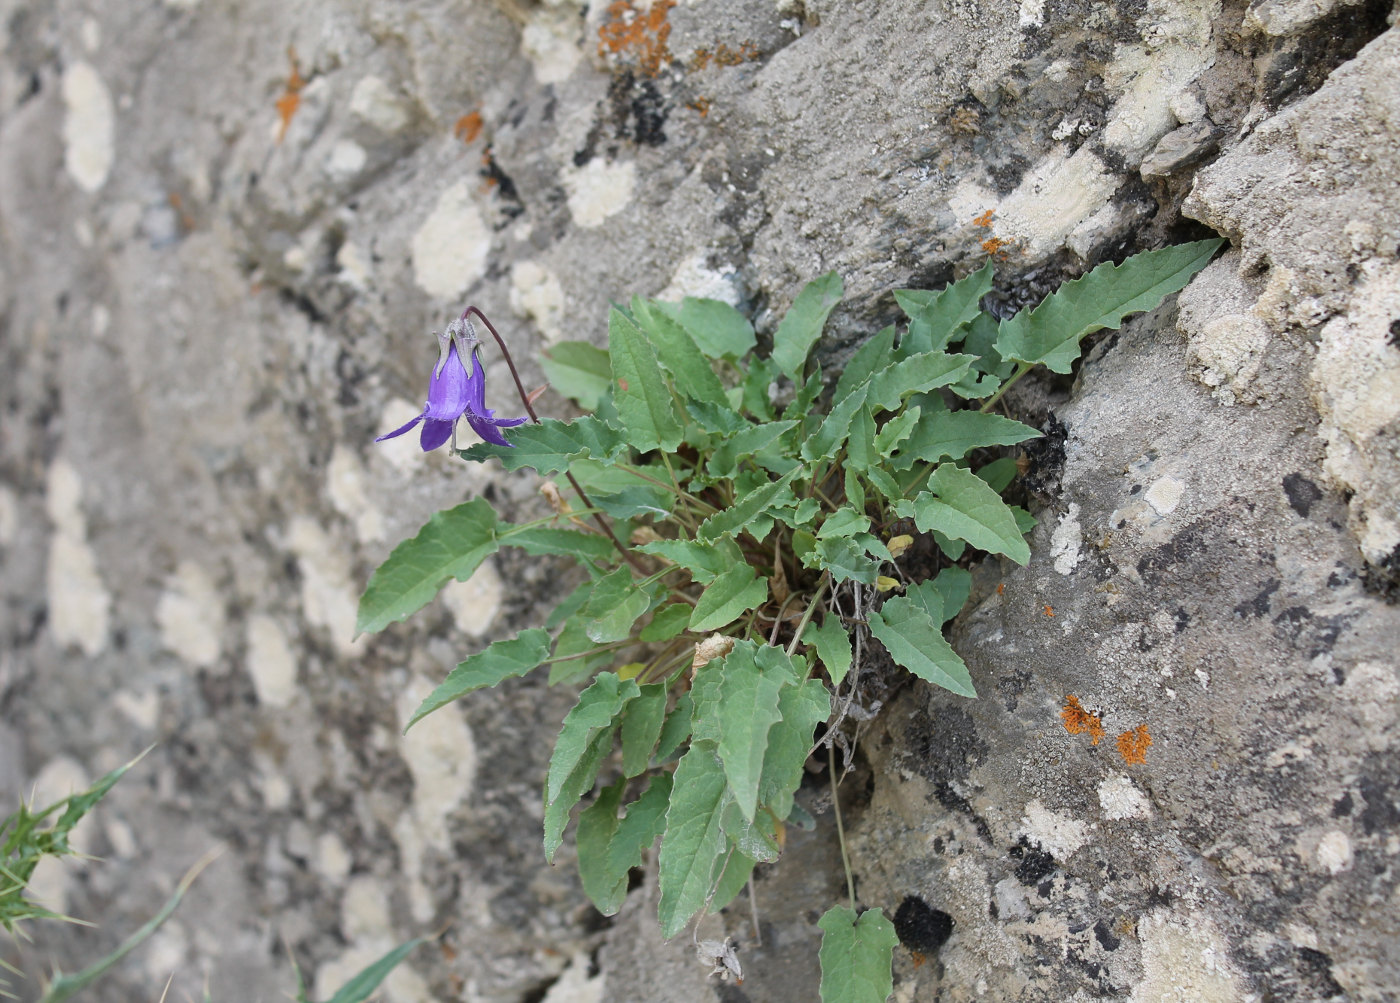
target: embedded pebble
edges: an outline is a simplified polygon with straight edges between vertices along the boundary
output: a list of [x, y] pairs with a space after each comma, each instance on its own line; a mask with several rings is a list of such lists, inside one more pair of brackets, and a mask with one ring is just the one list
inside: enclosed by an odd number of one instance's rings
[[286, 707], [294, 700], [298, 689], [297, 680], [298, 663], [282, 627], [272, 617], [262, 614], [250, 616], [247, 625], [247, 643], [246, 666], [253, 683], [258, 700], [263, 705], [276, 708]]
[[90, 658], [102, 651], [107, 644], [111, 599], [97, 568], [96, 555], [86, 539], [86, 521], [81, 509], [81, 483], [76, 470], [66, 460], [58, 459], [49, 467], [47, 509], [56, 530], [50, 544], [47, 572], [48, 627], [57, 645], [78, 647]]
[[65, 168], [78, 186], [88, 193], [96, 192], [106, 181], [114, 159], [115, 114], [111, 97], [106, 86], [94, 68], [86, 62], [76, 61], [65, 69], [62, 81], [62, 93], [66, 108], [63, 132], [65, 144]]
[[1181, 480], [1171, 476], [1164, 476], [1155, 481], [1144, 493], [1144, 499], [1160, 517], [1169, 515], [1177, 508], [1183, 496], [1185, 485]]
[[207, 572], [197, 563], [187, 560], [180, 563], [175, 573], [167, 580], [166, 587], [157, 604], [155, 615], [164, 646], [187, 663], [204, 668], [213, 667], [219, 660], [224, 622], [224, 604], [217, 588]]
[[1346, 833], [1339, 830], [1332, 830], [1323, 835], [1316, 847], [1316, 859], [1320, 868], [1334, 875], [1350, 869], [1353, 862], [1353, 852], [1350, 839]]
[[[426, 843], [441, 850], [448, 846], [449, 835], [446, 821], [457, 805], [470, 796], [475, 786], [478, 758], [472, 732], [456, 706], [448, 705], [426, 716], [400, 738], [400, 750], [413, 778], [413, 815]], [[402, 689], [398, 702], [399, 719], [406, 722], [435, 686], [420, 676]]]
[[434, 208], [412, 239], [411, 252], [415, 281], [427, 294], [444, 299], [453, 299], [484, 274], [492, 243], [492, 235], [473, 200], [468, 182], [462, 181], [450, 187], [439, 196]]
[[403, 130], [411, 121], [411, 113], [404, 101], [385, 80], [375, 75], [368, 75], [357, 82], [351, 94], [349, 106], [350, 112], [385, 134], [393, 135]]

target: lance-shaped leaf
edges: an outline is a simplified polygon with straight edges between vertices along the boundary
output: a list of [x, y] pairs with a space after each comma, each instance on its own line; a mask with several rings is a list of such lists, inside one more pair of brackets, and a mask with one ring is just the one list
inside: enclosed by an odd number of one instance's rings
[[975, 697], [976, 693], [966, 665], [943, 637], [941, 627], [926, 611], [925, 607], [907, 597], [897, 597], [886, 602], [880, 611], [870, 613], [868, 619], [871, 632], [886, 648], [895, 662], [921, 678], [963, 696]]
[[628, 442], [622, 433], [598, 417], [584, 416], [568, 422], [547, 418], [536, 424], [523, 424], [509, 432], [510, 447], [483, 442], [459, 452], [464, 459], [480, 461], [494, 456], [500, 459], [505, 469], [510, 471], [530, 467], [542, 474], [549, 474], [569, 469], [572, 463], [584, 458], [590, 458], [609, 464], [627, 450]]
[[769, 393], [772, 384], [779, 374], [778, 366], [771, 358], [749, 358], [747, 371], [740, 388], [742, 408], [757, 421], [771, 421], [775, 415]]
[[656, 303], [655, 306], [679, 322], [703, 353], [711, 359], [729, 358], [738, 359], [745, 355], [756, 343], [755, 333], [749, 320], [730, 304], [713, 299], [685, 297], [680, 304]]
[[735, 849], [742, 855], [759, 862], [771, 863], [777, 860], [782, 853], [775, 819], [768, 812], [760, 812], [752, 819], [746, 819], [732, 791], [721, 813], [721, 826]]
[[541, 525], [517, 527], [509, 527], [502, 525], [497, 532], [501, 544], [521, 548], [532, 556], [553, 555], [573, 557], [583, 562], [615, 557], [617, 553], [610, 540], [598, 533], [589, 533], [574, 529]]
[[871, 408], [867, 405], [859, 409], [852, 420], [846, 444], [846, 461], [848, 470], [864, 473], [873, 466], [877, 466], [884, 461], [877, 448], [876, 441], [877, 432], [875, 420]]
[[692, 399], [727, 408], [729, 404], [723, 387], [706, 358], [683, 326], [652, 302], [635, 296], [632, 302], [632, 313], [641, 329], [647, 334], [660, 362], [672, 375], [676, 388]]
[[626, 896], [630, 869], [642, 864], [643, 853], [663, 831], [672, 783], [670, 775], [663, 774], [653, 778], [645, 793], [627, 808], [625, 817], [619, 817], [618, 810], [626, 784], [625, 779], [602, 790], [595, 802], [580, 814], [577, 832], [578, 867], [583, 888], [600, 912], [606, 915], [616, 914]]
[[980, 300], [991, 288], [993, 277], [993, 263], [989, 260], [981, 269], [937, 291], [911, 290], [897, 290], [894, 295], [897, 303], [910, 319], [909, 332], [900, 347], [901, 354], [908, 355], [943, 350], [960, 327], [971, 322], [980, 312]]
[[765, 646], [756, 650], [752, 644], [740, 642], [725, 659], [719, 687], [719, 753], [730, 789], [745, 820], [752, 823], [758, 803], [758, 793], [770, 728], [779, 720], [778, 701], [780, 689], [797, 681], [797, 674], [783, 649]]
[[1081, 340], [1093, 331], [1118, 327], [1124, 318], [1133, 313], [1155, 309], [1165, 297], [1182, 289], [1211, 259], [1224, 241], [1218, 238], [1173, 246], [1136, 255], [1117, 265], [1107, 261], [1080, 278], [1064, 284], [1032, 310], [1025, 310], [1002, 322], [995, 347], [1000, 357], [1026, 364], [1043, 364], [1056, 373], [1070, 373], [1072, 363], [1079, 357]]
[[716, 913], [728, 906], [744, 889], [756, 865], [756, 861], [737, 851], [729, 853], [723, 870], [717, 881], [710, 907]]
[[772, 445], [785, 433], [798, 424], [795, 419], [754, 425], [749, 425], [715, 448], [706, 465], [709, 473], [712, 477], [729, 479], [736, 475], [738, 462]]
[[679, 635], [687, 629], [693, 610], [689, 604], [677, 602], [662, 607], [656, 611], [651, 621], [638, 634], [639, 640], [649, 643], [669, 640]]
[[592, 786], [602, 762], [610, 750], [618, 717], [626, 705], [640, 694], [639, 686], [632, 680], [622, 681], [615, 673], [602, 673], [580, 696], [577, 703], [567, 716], [551, 757], [545, 791], [545, 854], [550, 863], [561, 842], [571, 809]]
[[943, 569], [932, 581], [932, 585], [942, 596], [942, 623], [950, 622], [961, 610], [971, 593], [972, 575], [964, 569], [957, 567], [949, 567]]
[[425, 716], [466, 694], [479, 689], [493, 686], [508, 678], [523, 676], [539, 666], [549, 655], [550, 639], [547, 630], [534, 628], [522, 632], [513, 639], [493, 642], [484, 650], [468, 657], [454, 668], [443, 682], [423, 701], [405, 726], [405, 732]]
[[484, 560], [499, 549], [496, 513], [484, 499], [478, 498], [433, 515], [416, 536], [399, 544], [373, 574], [359, 603], [357, 633], [376, 632], [420, 609], [432, 599], [450, 577], [465, 582]]
[[800, 467], [775, 481], [771, 481], [746, 492], [730, 507], [709, 517], [697, 530], [696, 536], [702, 543], [712, 544], [726, 534], [736, 536], [741, 533], [771, 505], [780, 505], [792, 500], [790, 486]]
[[753, 568], [748, 563], [740, 563], [731, 567], [714, 579], [701, 595], [691, 616], [689, 629], [696, 633], [714, 630], [726, 626], [744, 613], [763, 604], [768, 598], [768, 582], [758, 578]]
[[889, 325], [860, 346], [847, 362], [842, 370], [833, 395], [833, 400], [841, 400], [853, 393], [858, 387], [868, 382], [872, 375], [887, 368], [894, 360], [894, 348], [895, 328]]
[[658, 762], [665, 762], [672, 758], [682, 743], [691, 736], [692, 726], [693, 702], [692, 696], [688, 691], [678, 698], [675, 706], [666, 717], [657, 746], [655, 757]]
[[868, 391], [868, 385], [862, 385], [846, 397], [835, 401], [831, 410], [802, 445], [801, 457], [810, 462], [828, 459], [835, 455], [847, 438], [853, 420], [864, 404]]
[[651, 597], [647, 591], [637, 585], [628, 566], [622, 565], [595, 583], [588, 599], [579, 613], [587, 636], [596, 643], [603, 644], [623, 640], [630, 636], [632, 626], [651, 606]]
[[608, 352], [582, 341], [564, 341], [551, 346], [539, 359], [546, 377], [557, 392], [576, 401], [586, 411], [594, 410], [608, 390], [612, 377]]
[[992, 488], [974, 474], [951, 463], [943, 463], [929, 477], [929, 491], [895, 505], [895, 511], [901, 516], [914, 518], [917, 527], [921, 532], [937, 531], [953, 539], [959, 539], [988, 552], [1004, 554], [1023, 566], [1029, 559], [1029, 549], [1010, 509]]
[[934, 351], [908, 357], [874, 374], [869, 383], [870, 389], [867, 399], [871, 407], [894, 410], [898, 408], [902, 399], [915, 393], [920, 393], [956, 383], [964, 377], [975, 360], [975, 356]]
[[923, 416], [906, 439], [899, 445], [899, 454], [892, 464], [897, 469], [907, 469], [916, 460], [935, 462], [944, 457], [960, 459], [972, 450], [997, 445], [1011, 445], [1042, 435], [1037, 429], [999, 415], [970, 410], [938, 412]]
[[609, 317], [610, 362], [616, 385], [614, 400], [631, 444], [640, 451], [658, 449], [672, 453], [683, 439], [683, 432], [671, 392], [662, 376], [658, 358], [645, 334], [620, 311], [613, 309]]
[[663, 683], [640, 686], [640, 696], [630, 702], [627, 706], [620, 733], [624, 777], [638, 776], [646, 770], [660, 734], [666, 715], [667, 691]]
[[843, 288], [841, 277], [834, 271], [811, 281], [798, 295], [774, 333], [772, 359], [778, 366], [781, 373], [796, 381], [811, 348], [819, 338], [827, 318], [842, 296]]
[[828, 570], [836, 582], [852, 580], [873, 586], [879, 573], [879, 561], [871, 558], [857, 541], [847, 537], [817, 540], [814, 550], [803, 557], [804, 566]]
[[654, 541], [635, 548], [640, 552], [660, 557], [688, 570], [695, 581], [705, 584], [743, 560], [742, 553], [732, 539], [721, 538], [711, 543], [700, 543], [688, 540], [668, 540]]
[[759, 792], [759, 803], [765, 805], [777, 818], [787, 818], [793, 809], [793, 796], [802, 781], [804, 766], [812, 746], [816, 726], [829, 718], [831, 713], [830, 694], [818, 679], [809, 679], [799, 685], [785, 687], [780, 691], [778, 705], [779, 721], [770, 728]]
[[850, 635], [836, 614], [828, 612], [819, 627], [814, 621], [809, 623], [803, 635], [804, 642], [812, 644], [816, 650], [817, 656], [827, 671], [833, 686], [839, 686], [851, 668], [853, 657]]
[[908, 406], [881, 428], [875, 439], [874, 446], [876, 453], [882, 458], [890, 456], [910, 434], [920, 421], [921, 408], [917, 406]]
[[727, 796], [726, 781], [715, 743], [695, 740], [676, 768], [659, 857], [660, 919], [663, 937], [668, 939], [676, 935], [704, 904], [712, 888], [718, 866], [728, 842], [721, 825], [722, 809]]
[[879, 909], [868, 910], [859, 916], [850, 907], [834, 906], [817, 922], [823, 933], [819, 956], [821, 974], [820, 993], [823, 1003], [885, 1003], [893, 988], [892, 961], [894, 948], [899, 941], [893, 925]]

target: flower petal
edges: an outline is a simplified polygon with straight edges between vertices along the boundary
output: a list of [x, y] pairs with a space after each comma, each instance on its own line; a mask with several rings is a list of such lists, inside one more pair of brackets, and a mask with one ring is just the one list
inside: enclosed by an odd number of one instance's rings
[[374, 441], [378, 442], [397, 437], [404, 434], [425, 418], [426, 414], [426, 409], [425, 412], [421, 413], [397, 429], [376, 438]]
[[420, 440], [422, 451], [431, 451], [441, 446], [448, 441], [451, 436], [456, 421], [455, 417], [450, 420], [442, 420], [430, 417], [424, 420]]
[[484, 441], [511, 448], [512, 444], [507, 441], [499, 430], [497, 426], [511, 426], [521, 424], [526, 419], [508, 419], [498, 421], [488, 417], [483, 417], [468, 411], [466, 415], [467, 421], [472, 428]]
[[[449, 347], [448, 355], [439, 372], [435, 371], [431, 378], [425, 415], [431, 419], [454, 422], [467, 408], [473, 392], [472, 382], [459, 358], [454, 344]], [[481, 391], [475, 390], [478, 397]]]

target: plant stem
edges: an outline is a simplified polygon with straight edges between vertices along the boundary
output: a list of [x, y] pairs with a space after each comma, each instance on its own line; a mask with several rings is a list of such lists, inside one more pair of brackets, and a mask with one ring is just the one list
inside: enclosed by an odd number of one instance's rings
[[1019, 363], [1016, 371], [997, 391], [994, 395], [984, 402], [978, 413], [986, 413], [997, 403], [1007, 390], [1022, 378], [1033, 366], [1029, 363]]
[[[537, 424], [541, 422], [524, 387], [505, 341], [482, 311], [471, 304], [463, 311], [462, 319], [466, 320], [472, 314], [479, 318], [495, 339], [507, 363], [522, 403], [533, 422]], [[638, 559], [619, 541], [607, 520], [596, 511], [592, 517], [627, 563], [637, 570], [645, 574], [645, 569]], [[565, 469], [565, 476], [586, 508], [595, 508], [587, 494], [571, 472]]]
[[807, 625], [810, 621], [817, 604], [830, 581], [830, 571], [825, 572], [804, 613], [796, 628], [793, 638], [789, 645], [787, 653], [790, 658], [797, 646]]
[[839, 801], [834, 742], [828, 744], [829, 779], [831, 786], [832, 800], [837, 828], [838, 838], [846, 881], [850, 908], [855, 911], [856, 903], [852, 873], [850, 865]]

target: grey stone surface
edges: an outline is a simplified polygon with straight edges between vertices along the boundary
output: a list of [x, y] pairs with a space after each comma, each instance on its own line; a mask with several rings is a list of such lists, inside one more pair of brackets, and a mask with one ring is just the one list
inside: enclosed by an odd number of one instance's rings
[[[659, 998], [814, 999], [816, 913], [842, 893], [828, 820], [756, 883], [762, 945], [741, 902], [705, 928], [739, 940], [745, 985], [705, 983], [687, 934], [663, 946], [643, 921], [645, 884], [610, 928], [591, 913], [565, 856], [547, 868], [539, 848], [539, 780], [568, 697], [527, 679], [466, 701], [400, 737], [410, 708], [461, 656], [526, 625], [565, 585], [558, 566], [504, 556], [404, 626], [355, 640], [354, 599], [369, 570], [434, 509], [479, 492], [515, 512], [539, 509], [532, 480], [419, 454], [413, 441], [370, 442], [418, 411], [433, 329], [473, 301], [504, 328], [536, 383], [535, 351], [558, 338], [604, 338], [607, 303], [633, 294], [719, 296], [754, 314], [763, 332], [812, 275], [838, 268], [849, 291], [820, 350], [834, 362], [894, 314], [891, 288], [936, 285], [998, 254], [997, 311], [1023, 306], [1092, 262], [1214, 229], [1234, 245], [1167, 309], [1100, 343], [1073, 383], [1041, 379], [1010, 400], [1025, 416], [1064, 424], [1064, 451], [1036, 451], [1031, 476], [1042, 521], [1028, 569], [979, 568], [980, 604], [954, 628], [983, 698], [969, 703], [869, 672], [892, 687], [844, 785], [861, 902], [904, 914], [896, 999], [1389, 999], [1400, 991], [1395, 962], [1400, 619], [1400, 446], [1400, 263], [1400, 51], [1386, 2], [771, 2], [352, 2], [0, 0], [0, 796], [57, 795], [156, 745], [85, 827], [79, 845], [105, 859], [40, 874], [50, 901], [102, 927], [46, 929], [13, 957], [31, 972], [80, 966], [145, 919], [206, 848], [228, 847], [154, 945], [114, 973], [94, 999], [155, 999], [172, 972], [171, 998], [282, 999], [293, 984], [288, 947], [320, 996], [392, 942], [445, 929], [386, 985], [388, 1001]], [[1064, 729], [1067, 696], [1102, 715], [1103, 740]], [[1145, 727], [1143, 762], [1124, 762], [1115, 737]]]

